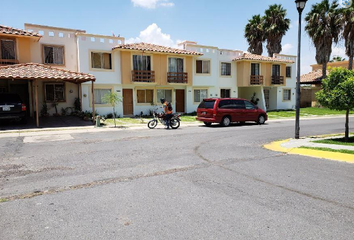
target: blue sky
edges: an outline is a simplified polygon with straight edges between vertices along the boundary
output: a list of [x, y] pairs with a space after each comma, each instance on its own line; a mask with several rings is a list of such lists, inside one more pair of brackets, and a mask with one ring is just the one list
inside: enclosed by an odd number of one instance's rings
[[[231, 0], [221, 0], [217, 1], [209, 0], [104, 0], [100, 1], [82, 0], [62, 0], [58, 1], [38, 0], [14, 0], [1, 2], [1, 5], [6, 9], [16, 9], [16, 14], [9, 10], [3, 11], [0, 16], [0, 24], [23, 29], [25, 23], [32, 23], [60, 27], [72, 28], [85, 30], [89, 33], [111, 35], [113, 31], [115, 35], [119, 34], [128, 41], [145, 41], [164, 45], [175, 46], [178, 41], [185, 40], [195, 41], [202, 45], [216, 46], [220, 48], [247, 50], [248, 46], [244, 36], [244, 28], [250, 18], [256, 14], [263, 14], [265, 9], [271, 4], [282, 4], [287, 10], [288, 16], [291, 20], [291, 28], [283, 39], [283, 53], [296, 55], [297, 44], [298, 14], [293, 0], [255, 0], [251, 1]], [[308, 73], [311, 69], [309, 65], [315, 63], [315, 50], [305, 32], [303, 30], [302, 45], [302, 73]], [[333, 55], [339, 55], [344, 57], [343, 42], [333, 48]], [[309, 0], [304, 13], [305, 15], [312, 5], [321, 0]], [[262, 55], [267, 55], [266, 48]]]

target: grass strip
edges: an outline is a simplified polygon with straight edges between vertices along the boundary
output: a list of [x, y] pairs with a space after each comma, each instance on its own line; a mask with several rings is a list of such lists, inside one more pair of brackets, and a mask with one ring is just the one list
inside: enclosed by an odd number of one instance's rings
[[320, 147], [309, 147], [303, 146], [299, 148], [306, 149], [316, 150], [323, 151], [332, 152], [336, 152], [348, 154], [353, 154], [354, 156], [354, 152], [353, 150], [339, 149], [324, 148]]

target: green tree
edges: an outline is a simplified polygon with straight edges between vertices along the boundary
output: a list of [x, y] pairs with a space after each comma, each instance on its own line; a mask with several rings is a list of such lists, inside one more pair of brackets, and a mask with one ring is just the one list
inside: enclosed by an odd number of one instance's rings
[[266, 45], [268, 52], [268, 57], [273, 57], [273, 53], [279, 53], [282, 51], [282, 47], [281, 43], [283, 37], [289, 29], [290, 25], [290, 19], [286, 18], [287, 11], [283, 8], [281, 4], [275, 4], [270, 6], [265, 12], [265, 16], [263, 18], [263, 23], [265, 34], [264, 36], [267, 41], [267, 45]]
[[345, 140], [348, 141], [349, 139], [349, 114], [350, 110], [354, 109], [354, 71], [342, 68], [334, 68], [330, 73], [328, 77], [322, 81], [322, 89], [316, 93], [316, 97], [320, 104], [330, 109], [339, 110], [346, 110], [345, 133]]
[[329, 62], [332, 51], [332, 43], [338, 43], [340, 34], [342, 27], [342, 21], [341, 12], [338, 8], [337, 0], [334, 0], [331, 5], [328, 0], [322, 0], [321, 2], [313, 5], [311, 9], [306, 16], [305, 19], [307, 23], [305, 29], [307, 33], [311, 39], [316, 49], [316, 60], [318, 64], [322, 64], [322, 78], [325, 78], [326, 76], [327, 63]]
[[102, 97], [102, 100], [103, 102], [111, 104], [113, 109], [113, 114], [114, 124], [116, 128], [116, 121], [115, 108], [118, 103], [122, 101], [121, 96], [120, 98], [116, 92], [111, 92], [106, 94]]
[[249, 45], [248, 51], [253, 54], [255, 54], [262, 55], [263, 51], [263, 43], [265, 40], [264, 36], [263, 23], [262, 17], [259, 15], [254, 15], [248, 22], [245, 28], [245, 33], [244, 35]]
[[352, 5], [351, 7], [342, 9], [342, 15], [343, 33], [342, 33], [345, 43], [346, 53], [349, 58], [349, 62], [348, 69], [352, 70], [353, 68], [354, 47], [354, 6]]

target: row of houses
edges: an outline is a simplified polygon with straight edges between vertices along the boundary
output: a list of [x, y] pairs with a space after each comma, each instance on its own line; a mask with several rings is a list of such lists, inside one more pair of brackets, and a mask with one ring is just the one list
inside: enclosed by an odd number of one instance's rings
[[[88, 33], [82, 30], [54, 27], [32, 24], [25, 24], [24, 29], [17, 29], [0, 25], [0, 92], [15, 92], [20, 94], [29, 107], [29, 115], [38, 117], [44, 102], [49, 103], [55, 102], [58, 109], [72, 107], [75, 100], [79, 100], [83, 111], [96, 111], [100, 114], [112, 113], [112, 106], [102, 101], [102, 96], [110, 92], [116, 92], [124, 100], [117, 106], [117, 113], [121, 116], [129, 116], [146, 114], [158, 103], [160, 98], [165, 98], [170, 101], [177, 112], [186, 113], [194, 112], [203, 98], [214, 97], [237, 97], [258, 100], [257, 105], [264, 110], [295, 109], [295, 67], [296, 57], [292, 56], [276, 54], [272, 57], [268, 57], [246, 53], [238, 50], [220, 49], [214, 46], [199, 45], [197, 42], [185, 41], [179, 44], [178, 48], [174, 48], [147, 43], [136, 43], [126, 44], [124, 37], [107, 36]], [[49, 111], [52, 115], [56, 110], [50, 107]]]

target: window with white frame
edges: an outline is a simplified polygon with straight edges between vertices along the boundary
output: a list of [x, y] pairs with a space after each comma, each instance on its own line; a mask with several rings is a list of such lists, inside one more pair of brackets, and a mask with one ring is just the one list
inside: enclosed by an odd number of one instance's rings
[[45, 97], [45, 101], [50, 102], [65, 102], [65, 83], [44, 83]]
[[291, 78], [291, 66], [287, 66], [286, 69], [286, 76], [287, 78]]
[[157, 89], [157, 99], [158, 101], [156, 102], [159, 102], [161, 98], [167, 99], [165, 100], [171, 103], [172, 101], [172, 90], [161, 89]]
[[194, 89], [194, 102], [200, 102], [205, 98], [207, 98], [207, 89]]
[[16, 59], [15, 46], [15, 41], [11, 39], [1, 39], [0, 42], [0, 58], [3, 59], [9, 59], [14, 60]]
[[141, 89], [137, 90], [137, 102], [140, 103], [153, 103], [153, 97], [154, 91], [151, 89]]
[[283, 89], [283, 101], [290, 101], [291, 99], [291, 89]]
[[203, 74], [209, 74], [210, 72], [210, 60], [196, 60], [196, 73]]
[[221, 75], [224, 76], [231, 76], [231, 63], [222, 62], [221, 65]]
[[133, 70], [140, 70], [147, 71], [151, 71], [151, 58], [150, 56], [138, 55], [133, 55]]
[[45, 45], [44, 47], [43, 45], [44, 63], [47, 64], [64, 65], [64, 46], [51, 46]]
[[110, 94], [112, 90], [110, 89], [94, 89], [94, 100], [95, 104], [108, 104], [104, 99], [105, 95]]
[[100, 69], [112, 69], [112, 60], [111, 53], [97, 52], [91, 52], [91, 68]]

